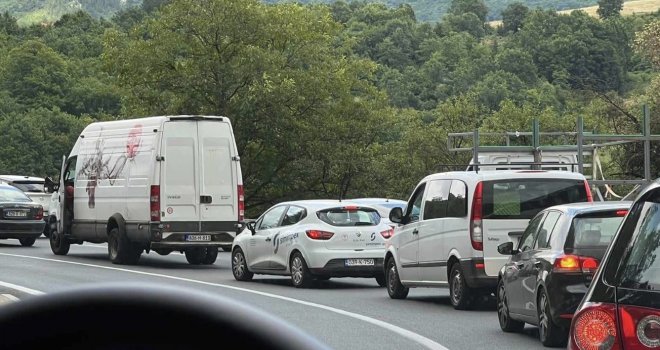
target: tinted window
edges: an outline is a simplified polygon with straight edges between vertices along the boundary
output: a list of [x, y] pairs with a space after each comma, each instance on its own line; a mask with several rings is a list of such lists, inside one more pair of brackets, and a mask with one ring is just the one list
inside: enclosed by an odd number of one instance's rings
[[418, 221], [421, 209], [422, 202], [422, 198], [424, 193], [425, 185], [421, 185], [417, 190], [414, 195], [411, 199], [406, 208], [406, 212], [404, 216], [406, 218], [405, 223], [409, 223]]
[[73, 183], [71, 182], [75, 181], [76, 175], [76, 167], [77, 157], [73, 157], [69, 159], [64, 177], [64, 182], [69, 183]]
[[517, 179], [519, 180], [489, 181], [484, 182], [483, 203], [484, 219], [528, 219], [533, 217], [542, 210], [551, 206], [569, 203], [587, 201], [585, 186], [583, 180], [529, 179]]
[[526, 251], [532, 249], [533, 244], [535, 239], [537, 235], [539, 226], [544, 215], [539, 215], [532, 220], [531, 220], [529, 224], [523, 234], [520, 240], [519, 249], [521, 251]]
[[341, 208], [334, 208], [332, 209], [322, 210], [317, 213], [317, 217], [324, 222], [334, 226], [373, 226], [380, 223], [380, 216], [376, 210], [368, 208], [351, 209]]
[[656, 203], [646, 202], [642, 209], [631, 240], [628, 244], [629, 253], [622, 259], [621, 279], [620, 286], [627, 288], [650, 290], [660, 290], [660, 204]]
[[258, 229], [262, 230], [271, 228], [278, 227], [282, 215], [286, 209], [286, 206], [280, 206], [272, 209], [265, 214], [261, 220], [259, 226], [258, 224]]
[[445, 217], [447, 213], [447, 206], [451, 184], [451, 180], [436, 180], [430, 182], [425, 201], [424, 208], [424, 218], [425, 220]]
[[602, 247], [606, 247], [610, 244], [620, 225], [623, 220], [623, 216], [616, 216], [616, 212], [601, 213], [593, 214], [577, 217], [573, 220], [572, 225], [566, 246], [576, 248]]
[[43, 182], [13, 182], [12, 185], [17, 188], [24, 192], [44, 192], [44, 187]]
[[539, 231], [535, 246], [535, 248], [539, 249], [550, 248], [549, 243], [550, 238], [553, 231], [558, 221], [561, 216], [561, 212], [551, 211], [547, 214]]
[[449, 194], [449, 200], [447, 210], [447, 217], [463, 217], [467, 216], [467, 188], [465, 184], [461, 181], [453, 179]]
[[286, 226], [295, 224], [302, 220], [306, 215], [306, 210], [303, 208], [295, 206], [290, 206], [285, 215], [282, 221], [281, 226]]
[[8, 188], [0, 188], [0, 202], [31, 202], [31, 200], [21, 191], [17, 189], [13, 188]]

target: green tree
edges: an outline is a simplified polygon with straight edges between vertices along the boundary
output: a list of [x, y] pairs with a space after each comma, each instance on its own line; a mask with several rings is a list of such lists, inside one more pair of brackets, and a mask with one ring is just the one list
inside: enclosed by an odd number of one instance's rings
[[598, 7], [597, 12], [600, 18], [606, 19], [608, 18], [620, 16], [620, 13], [623, 7], [624, 0], [598, 0]]
[[449, 14], [457, 15], [459, 16], [467, 13], [471, 13], [477, 16], [478, 19], [483, 23], [486, 21], [488, 13], [488, 8], [483, 0], [452, 0], [451, 4], [448, 11]]
[[529, 8], [523, 4], [519, 2], [515, 2], [508, 5], [502, 13], [502, 27], [505, 33], [507, 32], [516, 33], [522, 28], [525, 21], [529, 13]]

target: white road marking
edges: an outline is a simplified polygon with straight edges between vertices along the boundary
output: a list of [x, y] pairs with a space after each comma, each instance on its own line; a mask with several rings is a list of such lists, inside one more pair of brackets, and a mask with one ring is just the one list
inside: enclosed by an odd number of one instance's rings
[[1, 286], [9, 288], [29, 294], [34, 295], [41, 295], [46, 293], [40, 291], [21, 286], [14, 284], [6, 282], [0, 281], [0, 286]]
[[0, 295], [10, 301], [18, 301], [21, 300], [17, 297], [11, 294], [2, 294]]
[[[432, 350], [449, 350], [446, 347], [426, 337], [408, 330], [374, 318], [325, 305], [296, 299], [275, 294], [222, 284], [202, 281], [180, 277], [114, 267], [69, 261], [38, 257], [14, 254], [0, 253], [0, 255], [14, 257], [32, 259], [75, 265], [118, 271], [163, 278], [199, 284], [224, 288], [259, 295], [276, 299], [287, 301], [328, 311], [369, 323], [395, 333]], [[42, 293], [37, 291], [31, 290], [35, 292]]]

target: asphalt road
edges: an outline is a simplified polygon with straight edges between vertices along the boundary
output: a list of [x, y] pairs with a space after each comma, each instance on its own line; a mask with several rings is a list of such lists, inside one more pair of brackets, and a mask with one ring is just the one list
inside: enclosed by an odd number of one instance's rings
[[234, 281], [230, 266], [230, 254], [221, 251], [215, 266], [190, 266], [181, 253], [162, 256], [153, 253], [143, 256], [137, 266], [112, 265], [108, 260], [106, 245], [72, 245], [69, 254], [65, 257], [52, 255], [47, 239], [41, 237], [33, 247], [23, 247], [15, 240], [0, 240], [0, 305], [41, 292], [46, 293], [74, 288], [78, 286], [107, 282], [144, 282], [174, 285], [205, 291], [242, 301], [279, 317], [308, 332], [335, 349], [422, 349], [427, 348], [446, 349], [542, 349], [536, 327], [527, 326], [521, 334], [505, 334], [499, 328], [494, 301], [486, 301], [474, 311], [456, 311], [451, 307], [446, 289], [411, 289], [407, 300], [391, 300], [384, 288], [379, 288], [374, 279], [343, 278], [320, 282], [310, 289], [297, 289], [292, 287], [289, 278], [257, 275], [251, 283]]

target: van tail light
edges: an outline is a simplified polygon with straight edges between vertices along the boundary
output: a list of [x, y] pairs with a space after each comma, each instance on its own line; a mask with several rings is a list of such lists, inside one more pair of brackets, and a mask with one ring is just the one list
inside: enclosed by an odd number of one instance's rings
[[43, 207], [39, 207], [34, 217], [35, 220], [42, 220], [44, 216], [44, 214]]
[[335, 233], [325, 231], [317, 230], [306, 230], [306, 235], [310, 238], [314, 240], [329, 240], [334, 234]]
[[590, 350], [621, 350], [620, 338], [617, 331], [616, 310], [616, 306], [611, 304], [599, 303], [585, 303], [580, 311], [574, 317], [572, 322], [569, 340], [569, 349]]
[[384, 239], [388, 239], [392, 237], [394, 233], [394, 229], [392, 228], [391, 228], [381, 232], [380, 233]]
[[660, 347], [660, 311], [654, 309], [624, 305], [619, 305], [619, 318], [621, 333], [621, 338], [627, 349], [650, 349]]
[[244, 189], [242, 185], [238, 185], [237, 189], [238, 201], [238, 221], [243, 223], [244, 219], [245, 208], [244, 193]]
[[593, 202], [593, 198], [589, 183], [588, 182], [585, 178], [584, 183], [587, 198], [587, 202]]
[[598, 262], [595, 258], [589, 257], [585, 257], [573, 255], [561, 255], [555, 259], [553, 270], [553, 272], [559, 273], [566, 272], [578, 272], [594, 274], [598, 267]]
[[479, 182], [476, 186], [473, 199], [471, 215], [470, 222], [470, 238], [473, 249], [480, 251], [483, 251], [483, 231], [482, 218], [483, 196], [483, 183]]
[[160, 221], [160, 186], [156, 185], [152, 185], [150, 188], [150, 217], [152, 222]]

